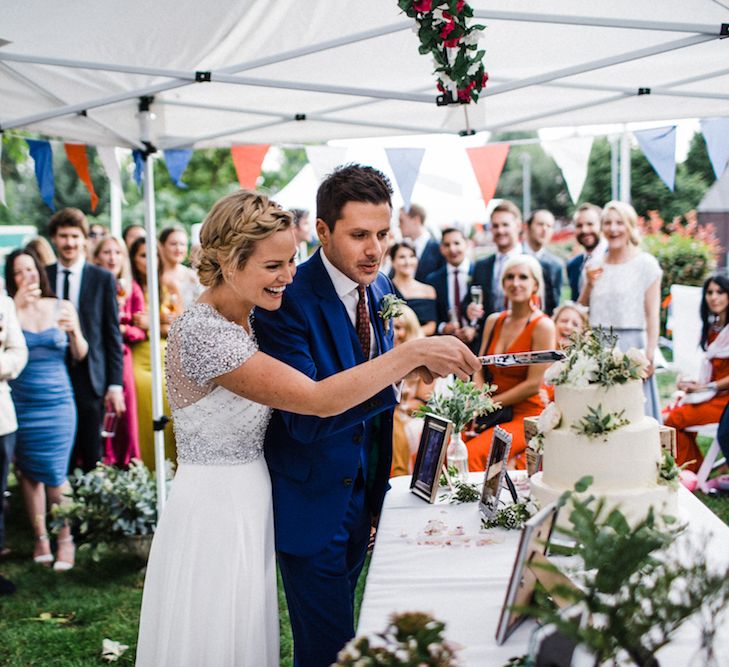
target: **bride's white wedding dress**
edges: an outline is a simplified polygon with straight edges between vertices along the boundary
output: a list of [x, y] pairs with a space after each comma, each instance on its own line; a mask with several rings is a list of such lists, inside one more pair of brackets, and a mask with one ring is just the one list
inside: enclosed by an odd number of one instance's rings
[[211, 382], [213, 378], [239, 367], [258, 350], [255, 338], [240, 326], [228, 321], [209, 305], [197, 304], [188, 309], [174, 324], [168, 338], [166, 368], [168, 394], [174, 422], [179, 465], [168, 501], [152, 543], [144, 588], [137, 653], [137, 666], [270, 666], [279, 665], [279, 631], [270, 479], [263, 455], [263, 441], [271, 409], [238, 396]]

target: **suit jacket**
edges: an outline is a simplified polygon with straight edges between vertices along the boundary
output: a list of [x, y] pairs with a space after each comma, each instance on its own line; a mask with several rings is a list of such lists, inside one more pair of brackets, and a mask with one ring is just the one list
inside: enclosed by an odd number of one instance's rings
[[[477, 331], [472, 348], [477, 352], [480, 347], [484, 324], [487, 317], [494, 312], [502, 310], [503, 304], [495, 304], [492, 292], [494, 266], [496, 257], [497, 256], [493, 254], [485, 258], [477, 261], [473, 267], [473, 271], [471, 285], [481, 285], [483, 293], [483, 299], [484, 315], [478, 322], [476, 326]], [[464, 312], [472, 301], [469, 289], [469, 293], [465, 296], [462, 308]]]
[[[437, 325], [449, 322], [449, 300], [448, 269], [449, 265], [446, 264], [427, 276], [425, 282], [433, 286], [436, 291], [436, 299]], [[474, 265], [470, 264], [469, 278], [473, 278]], [[461, 311], [465, 319], [465, 309], [462, 305]], [[472, 280], [470, 280], [468, 285], [472, 284]], [[465, 289], [467, 295], [469, 290]], [[462, 304], [464, 302], [462, 297]]]
[[[367, 494], [370, 511], [379, 513], [388, 483], [392, 452], [392, 417], [397, 401], [393, 387], [388, 387], [363, 403], [335, 417], [322, 418], [279, 411], [273, 413], [266, 435], [264, 449], [271, 476], [277, 549], [289, 554], [307, 556], [320, 551], [330, 540], [343, 521], [360, 465], [372, 483]], [[256, 310], [256, 333], [261, 350], [297, 369], [313, 379], [320, 380], [364, 362], [356, 332], [323, 264], [320, 249], [306, 262], [299, 266], [295, 281], [286, 289], [280, 309], [275, 311]], [[387, 334], [377, 311], [384, 293], [394, 293], [394, 288], [387, 277], [381, 273], [368, 289], [370, 314], [378, 349], [382, 354], [393, 347], [392, 329]], [[379, 415], [379, 454], [370, 460], [374, 417]]]
[[[109, 271], [86, 262], [82, 272], [79, 296], [78, 315], [82, 332], [88, 343], [88, 353], [85, 359], [79, 362], [73, 362], [73, 373], [86, 373], [96, 397], [103, 397], [109, 385], [123, 385], [123, 362], [122, 339], [119, 327], [116, 280]], [[54, 264], [46, 268], [51, 287], [55, 289], [58, 269], [58, 264]]]
[[587, 253], [582, 253], [572, 258], [567, 264], [567, 274], [571, 290], [571, 299], [576, 302], [580, 293], [579, 282], [583, 267], [587, 257]]
[[427, 277], [434, 272], [446, 264], [445, 259], [440, 251], [440, 245], [437, 241], [430, 239], [425, 246], [421, 256], [418, 261], [417, 269], [414, 277], [418, 281], [423, 282], [427, 282]]
[[545, 250], [538, 259], [543, 271], [545, 299], [543, 311], [550, 316], [560, 303], [564, 264], [560, 259], [551, 253]]
[[0, 295], [0, 436], [4, 436], [17, 430], [17, 421], [13, 402], [11, 398], [10, 389], [7, 381], [14, 379], [21, 373], [28, 360], [28, 351], [24, 335], [17, 317], [13, 300], [9, 297]]

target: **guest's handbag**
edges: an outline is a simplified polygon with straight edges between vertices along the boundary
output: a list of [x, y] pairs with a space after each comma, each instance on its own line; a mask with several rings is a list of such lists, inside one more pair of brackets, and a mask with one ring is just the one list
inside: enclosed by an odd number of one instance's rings
[[[513, 406], [503, 406], [495, 411], [485, 415], [478, 416], [474, 421], [474, 432], [481, 433], [488, 429], [498, 425], [512, 420], [513, 416]], [[484, 381], [490, 384], [494, 378], [487, 366], [483, 366]], [[484, 350], [487, 354], [493, 338], [495, 327], [493, 327]]]

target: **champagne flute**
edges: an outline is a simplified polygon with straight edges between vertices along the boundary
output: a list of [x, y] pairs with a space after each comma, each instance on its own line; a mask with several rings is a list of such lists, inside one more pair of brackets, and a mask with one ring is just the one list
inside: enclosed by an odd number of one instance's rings
[[[471, 302], [479, 306], [483, 306], [483, 289], [481, 285], [475, 284], [470, 286], [470, 290]], [[478, 319], [472, 319], [470, 323], [472, 327], [477, 325]]]

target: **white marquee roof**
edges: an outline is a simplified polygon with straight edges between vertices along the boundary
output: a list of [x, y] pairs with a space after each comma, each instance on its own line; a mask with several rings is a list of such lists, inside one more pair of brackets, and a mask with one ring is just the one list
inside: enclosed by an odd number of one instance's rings
[[[466, 128], [464, 106], [438, 107], [430, 57], [420, 55], [412, 21], [399, 11], [396, 1], [292, 0], [175, 0], [103, 2], [96, 0], [5, 0], [0, 29], [0, 83], [0, 129], [29, 129], [49, 136], [97, 144], [139, 146], [138, 97], [154, 94], [152, 141], [159, 148], [252, 143], [321, 142], [329, 139], [393, 134], [443, 132], [455, 134]], [[729, 0], [551, 0], [472, 0], [477, 19], [488, 26], [484, 38], [489, 85], [479, 105], [468, 105], [469, 126], [476, 130], [531, 129], [558, 126], [729, 115], [729, 39], [719, 39], [722, 24], [729, 24]], [[194, 82], [197, 71], [210, 73], [211, 82]]]

